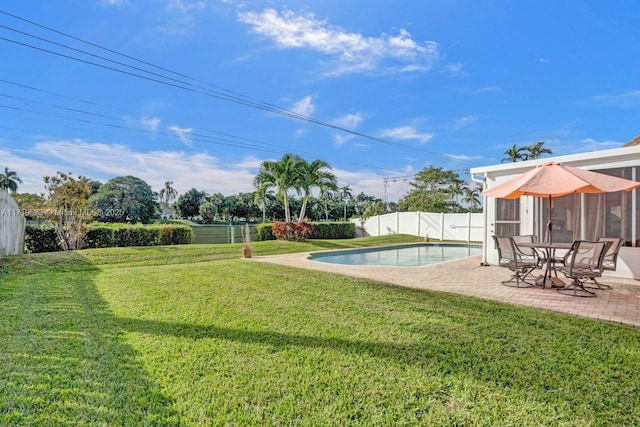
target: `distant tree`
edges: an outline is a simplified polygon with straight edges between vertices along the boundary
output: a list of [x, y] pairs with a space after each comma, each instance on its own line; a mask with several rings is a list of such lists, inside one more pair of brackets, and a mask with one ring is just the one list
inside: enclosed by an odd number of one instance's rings
[[524, 155], [526, 160], [530, 160], [539, 158], [542, 154], [549, 154], [549, 155], [553, 154], [551, 149], [544, 147], [545, 142], [541, 141], [529, 146], [523, 147], [524, 151], [527, 151]]
[[322, 192], [333, 191], [337, 191], [337, 180], [335, 176], [331, 171], [331, 167], [327, 162], [320, 160], [315, 160], [309, 163], [303, 160], [297, 165], [300, 170], [297, 173], [299, 182], [297, 186], [302, 194], [302, 204], [298, 221], [302, 222], [306, 215], [306, 207], [311, 197], [313, 189], [318, 189]]
[[354, 199], [353, 197], [354, 203], [354, 210], [356, 214], [361, 216], [365, 210], [367, 205], [371, 202], [376, 202], [374, 201], [382, 200], [370, 195], [368, 195], [361, 191]]
[[149, 221], [156, 213], [158, 206], [151, 188], [146, 182], [139, 178], [132, 176], [121, 176], [109, 180], [106, 184], [102, 185], [94, 195], [89, 198], [89, 202], [96, 212], [96, 219], [105, 222], [138, 222], [145, 223]]
[[544, 141], [540, 141], [536, 143], [528, 146], [516, 147], [515, 144], [504, 153], [507, 156], [501, 160], [503, 163], [508, 162], [514, 162], [530, 160], [536, 159], [545, 154], [552, 155], [552, 150], [547, 148], [544, 146], [545, 142]]
[[172, 203], [177, 199], [178, 193], [173, 187], [173, 181], [164, 181], [164, 187], [160, 190], [159, 195], [161, 206], [164, 212], [170, 209]]
[[209, 201], [205, 201], [200, 205], [199, 210], [199, 214], [205, 222], [210, 223], [215, 219], [218, 213], [218, 208], [213, 202]]
[[346, 221], [347, 219], [347, 207], [349, 199], [353, 197], [352, 193], [352, 189], [350, 186], [346, 185], [339, 188], [339, 194], [342, 199], [344, 206], [344, 211], [343, 220]]
[[93, 219], [88, 206], [88, 197], [91, 189], [84, 181], [84, 177], [74, 178], [71, 173], [63, 173], [59, 172], [54, 176], [45, 176], [44, 179], [46, 195], [47, 207], [44, 211], [46, 217], [54, 224], [60, 247], [64, 250], [74, 250], [82, 247], [88, 228], [87, 224]]
[[481, 189], [476, 185], [475, 189], [467, 187], [464, 192], [463, 201], [468, 205], [471, 212], [477, 211], [481, 207], [481, 203], [480, 198]]
[[206, 192], [202, 191], [199, 191], [193, 188], [181, 195], [180, 195], [174, 205], [182, 216], [191, 218], [199, 215], [200, 205], [206, 201], [207, 197]]
[[454, 211], [456, 205], [450, 188], [453, 186], [458, 186], [461, 181], [457, 173], [438, 167], [431, 166], [424, 169], [417, 174], [410, 183], [411, 189], [407, 195], [398, 202], [398, 209], [404, 211], [446, 212]]
[[515, 144], [505, 152], [506, 157], [502, 159], [502, 163], [509, 162], [516, 162], [526, 160], [525, 147], [518, 147], [517, 148]]
[[460, 198], [463, 197], [468, 188], [467, 184], [463, 181], [459, 179], [452, 181], [449, 186], [449, 191], [453, 199], [452, 210], [456, 212], [460, 212], [463, 208], [460, 202]]
[[285, 221], [290, 223], [291, 219], [290, 209], [289, 192], [293, 190], [300, 191], [300, 179], [299, 175], [300, 169], [299, 164], [305, 161], [300, 157], [294, 154], [286, 153], [280, 161], [265, 161], [261, 164], [259, 172], [254, 181], [254, 186], [259, 193], [264, 193], [269, 189], [274, 189], [276, 195], [283, 205], [285, 213]]
[[263, 192], [259, 191], [254, 192], [254, 203], [258, 206], [262, 213], [262, 221], [265, 222], [267, 217], [274, 219], [281, 217], [277, 212], [281, 206], [280, 202], [274, 194], [273, 190], [265, 188], [263, 188]]
[[9, 191], [11, 193], [16, 193], [18, 187], [18, 183], [22, 183], [22, 181], [15, 171], [11, 171], [5, 166], [5, 172], [0, 175], [0, 189], [4, 189]]
[[30, 193], [16, 193], [12, 196], [17, 204], [20, 211], [24, 213], [26, 219], [44, 219], [44, 210], [46, 206], [46, 199], [41, 195]]
[[80, 177], [83, 182], [89, 186], [90, 192], [89, 196], [91, 196], [96, 193], [98, 189], [102, 186], [102, 183], [99, 181], [91, 179], [88, 178], [83, 176], [84, 177]]

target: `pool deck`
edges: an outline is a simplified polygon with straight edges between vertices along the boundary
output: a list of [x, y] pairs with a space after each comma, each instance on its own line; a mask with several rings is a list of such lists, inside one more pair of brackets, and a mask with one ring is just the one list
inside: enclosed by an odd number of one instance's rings
[[580, 316], [636, 327], [640, 327], [640, 281], [636, 280], [605, 276], [599, 281], [613, 286], [613, 290], [596, 290], [597, 296], [593, 298], [573, 297], [549, 288], [543, 289], [539, 287], [525, 288], [515, 288], [502, 285], [501, 281], [509, 278], [512, 274], [507, 268], [492, 266], [481, 266], [481, 256], [476, 256], [419, 267], [373, 266], [357, 266], [333, 264], [309, 260], [309, 253], [297, 253], [291, 254], [253, 257], [253, 261], [262, 262], [340, 274], [348, 276], [370, 279], [402, 286], [464, 295]]

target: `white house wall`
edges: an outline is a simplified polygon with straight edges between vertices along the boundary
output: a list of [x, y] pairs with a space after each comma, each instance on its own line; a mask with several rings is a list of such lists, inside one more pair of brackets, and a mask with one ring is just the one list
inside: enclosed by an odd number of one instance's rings
[[[585, 169], [592, 170], [631, 167], [640, 167], [640, 145], [609, 150], [604, 150], [563, 156], [551, 157], [528, 161], [502, 164], [470, 169], [472, 176], [484, 179], [485, 188], [490, 188], [513, 177], [523, 173], [540, 164], [552, 161], [558, 162]], [[495, 266], [498, 262], [497, 252], [492, 239], [496, 215], [494, 198], [483, 198], [484, 220], [485, 228], [482, 234], [483, 248], [483, 262]], [[623, 247], [619, 253], [617, 271], [605, 274], [612, 276], [640, 279], [640, 247]], [[520, 206], [521, 210], [521, 234], [534, 234], [534, 230], [541, 225], [535, 223], [535, 203], [539, 203], [533, 197], [522, 197]]]

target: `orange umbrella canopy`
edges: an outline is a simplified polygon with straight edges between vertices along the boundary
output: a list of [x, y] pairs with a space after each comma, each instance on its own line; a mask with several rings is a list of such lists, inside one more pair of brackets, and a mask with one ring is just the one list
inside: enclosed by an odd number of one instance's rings
[[507, 181], [482, 192], [483, 196], [507, 199], [515, 199], [525, 195], [540, 197], [558, 197], [573, 193], [604, 193], [622, 191], [629, 191], [640, 187], [640, 182], [633, 181], [596, 172], [584, 170], [555, 162], [548, 162], [537, 166], [531, 170]]

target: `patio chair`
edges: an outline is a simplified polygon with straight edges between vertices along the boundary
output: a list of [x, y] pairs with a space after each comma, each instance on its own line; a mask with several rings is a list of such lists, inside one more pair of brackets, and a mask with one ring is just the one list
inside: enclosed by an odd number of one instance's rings
[[[612, 238], [602, 237], [597, 240], [599, 241], [612, 242], [605, 254], [602, 267], [603, 270], [615, 271], [617, 264], [617, 259], [620, 248], [624, 245], [625, 239], [621, 238]], [[596, 280], [596, 278], [592, 278], [594, 283], [598, 289], [612, 289], [611, 285], [604, 284]]]
[[[525, 284], [529, 287], [536, 285], [526, 280], [529, 275], [536, 269], [540, 267], [540, 260], [535, 250], [523, 252], [518, 247], [513, 237], [502, 237], [492, 236], [494, 240], [496, 249], [498, 250], [499, 262], [500, 266], [508, 268], [514, 273], [510, 279], [500, 282], [505, 285], [510, 286], [521, 287], [521, 283]], [[525, 250], [530, 248], [521, 248]], [[511, 284], [515, 282], [515, 285]]]
[[600, 241], [596, 242], [581, 240], [575, 240], [565, 258], [565, 263], [562, 267], [557, 267], [556, 270], [562, 273], [568, 278], [572, 279], [572, 283], [564, 287], [556, 290], [560, 292], [569, 291], [571, 296], [586, 297], [593, 297], [597, 294], [585, 288], [584, 283], [588, 280], [594, 280], [602, 275], [604, 256], [611, 245], [611, 241]]

